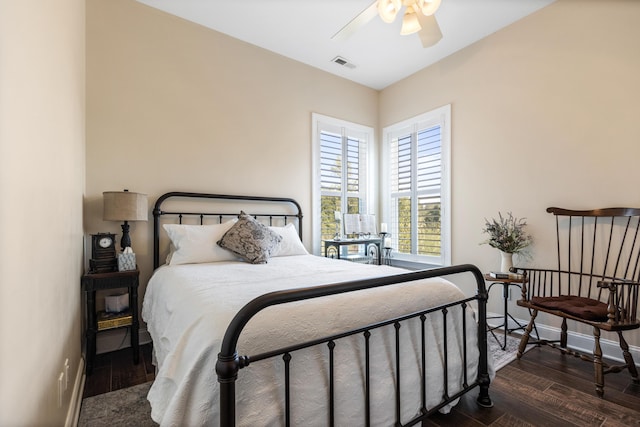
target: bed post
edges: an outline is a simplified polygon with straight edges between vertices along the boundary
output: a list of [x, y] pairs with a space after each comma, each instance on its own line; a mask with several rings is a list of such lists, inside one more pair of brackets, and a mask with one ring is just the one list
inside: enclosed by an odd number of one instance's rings
[[157, 203], [153, 210], [154, 221], [153, 248], [153, 268], [155, 271], [159, 266], [159, 217], [162, 213], [158, 207], [158, 203]]
[[474, 267], [471, 271], [475, 276], [477, 284], [479, 322], [478, 323], [478, 341], [480, 356], [478, 371], [478, 380], [480, 392], [477, 401], [478, 405], [487, 408], [494, 407], [489, 394], [490, 379], [488, 371], [488, 354], [487, 329], [487, 322], [486, 324], [488, 294], [484, 278], [478, 269]]
[[216, 367], [216, 372], [218, 376], [218, 381], [220, 385], [220, 427], [235, 427], [235, 383], [239, 369], [240, 360], [236, 352], [231, 356], [225, 356], [219, 352]]

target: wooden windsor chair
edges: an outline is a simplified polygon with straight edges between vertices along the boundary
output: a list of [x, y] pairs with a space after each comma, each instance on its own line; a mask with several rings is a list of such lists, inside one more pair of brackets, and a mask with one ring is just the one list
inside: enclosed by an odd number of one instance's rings
[[[612, 208], [580, 211], [551, 207], [546, 211], [555, 215], [557, 240], [557, 267], [548, 269], [515, 267], [511, 270], [527, 275], [528, 283], [522, 287], [522, 298], [517, 301], [518, 305], [529, 309], [531, 317], [519, 344], [518, 358], [522, 357], [528, 344], [545, 344], [594, 363], [596, 392], [601, 398], [604, 394], [604, 374], [628, 370], [634, 382], [638, 382], [638, 371], [623, 333], [640, 327], [638, 316], [638, 298], [640, 290], [640, 209], [628, 208]], [[567, 348], [567, 319], [592, 326], [594, 339], [594, 354], [588, 355]], [[560, 340], [533, 340], [530, 336], [538, 312], [558, 316], [562, 319]], [[608, 365], [603, 362], [600, 341], [601, 331], [616, 333], [625, 364]]]

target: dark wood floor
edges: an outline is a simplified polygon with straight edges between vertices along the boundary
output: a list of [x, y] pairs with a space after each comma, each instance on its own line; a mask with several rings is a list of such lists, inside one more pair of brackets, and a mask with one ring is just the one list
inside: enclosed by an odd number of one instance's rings
[[140, 361], [138, 365], [133, 364], [132, 350], [128, 348], [108, 353], [100, 354], [95, 357], [93, 371], [92, 375], [88, 375], [85, 382], [85, 388], [83, 394], [83, 398], [105, 393], [151, 381], [155, 378], [155, 369], [151, 362], [152, 344], [140, 345]]
[[[477, 391], [463, 397], [459, 405], [448, 415], [437, 414], [425, 422], [424, 426], [608, 426], [640, 426], [640, 385], [632, 383], [627, 372], [605, 375], [605, 397], [601, 399], [595, 396], [592, 365], [571, 356], [563, 356], [556, 350], [546, 347], [530, 349], [521, 360], [516, 360], [499, 371], [490, 388], [490, 394], [495, 407], [488, 409], [480, 409], [475, 402]], [[130, 348], [97, 356], [93, 374], [87, 377], [84, 398], [153, 380], [154, 370], [151, 361], [151, 345], [143, 345], [141, 349], [140, 365], [133, 365]]]
[[557, 350], [544, 346], [539, 348], [533, 347], [519, 360], [515, 360], [500, 370], [491, 385], [489, 392], [495, 406], [488, 410], [479, 408], [475, 402], [476, 393], [466, 395], [450, 414], [446, 415], [439, 414], [429, 419], [423, 426], [626, 426], [640, 426], [640, 384], [634, 384], [626, 371], [605, 376], [605, 394], [603, 399], [598, 398], [595, 393], [593, 365], [572, 356], [563, 355]]

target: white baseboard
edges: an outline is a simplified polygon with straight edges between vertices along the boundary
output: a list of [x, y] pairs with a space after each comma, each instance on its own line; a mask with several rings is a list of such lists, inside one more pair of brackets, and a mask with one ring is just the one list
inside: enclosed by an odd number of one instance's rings
[[[121, 328], [100, 332], [96, 338], [96, 354], [100, 354], [114, 351], [129, 347], [131, 346], [129, 328]], [[146, 344], [151, 342], [151, 337], [146, 329], [139, 329], [139, 344]]]
[[[593, 336], [570, 331], [568, 331], [567, 346], [572, 349], [589, 354], [593, 353], [594, 340]], [[617, 341], [601, 338], [600, 342], [604, 357], [615, 361], [624, 363], [624, 361], [621, 350]], [[537, 323], [535, 324], [541, 339], [551, 340], [555, 340], [559, 339], [561, 329]], [[640, 347], [630, 345], [629, 350], [633, 357], [636, 365], [640, 366]], [[487, 320], [490, 326], [502, 324], [501, 318]], [[515, 318], [519, 323], [526, 326], [530, 320]], [[487, 313], [487, 317], [499, 317], [504, 315], [495, 313]], [[521, 335], [523, 331], [519, 330], [512, 333]], [[517, 326], [510, 321], [509, 326], [511, 328]], [[535, 331], [532, 331], [532, 336], [535, 337]]]
[[77, 369], [70, 403], [65, 423], [65, 427], [76, 427], [78, 424], [85, 382], [86, 378], [85, 373], [85, 361], [83, 357], [80, 357], [79, 363]]

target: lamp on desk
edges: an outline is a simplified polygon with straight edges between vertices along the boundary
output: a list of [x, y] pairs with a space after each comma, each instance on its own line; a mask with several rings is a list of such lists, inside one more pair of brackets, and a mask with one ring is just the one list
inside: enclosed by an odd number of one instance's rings
[[129, 233], [129, 226], [128, 221], [148, 221], [148, 208], [147, 195], [139, 193], [130, 192], [126, 189], [121, 192], [108, 191], [103, 193], [103, 220], [108, 221], [125, 221], [122, 225], [122, 231], [121, 248], [131, 247], [131, 239]]

